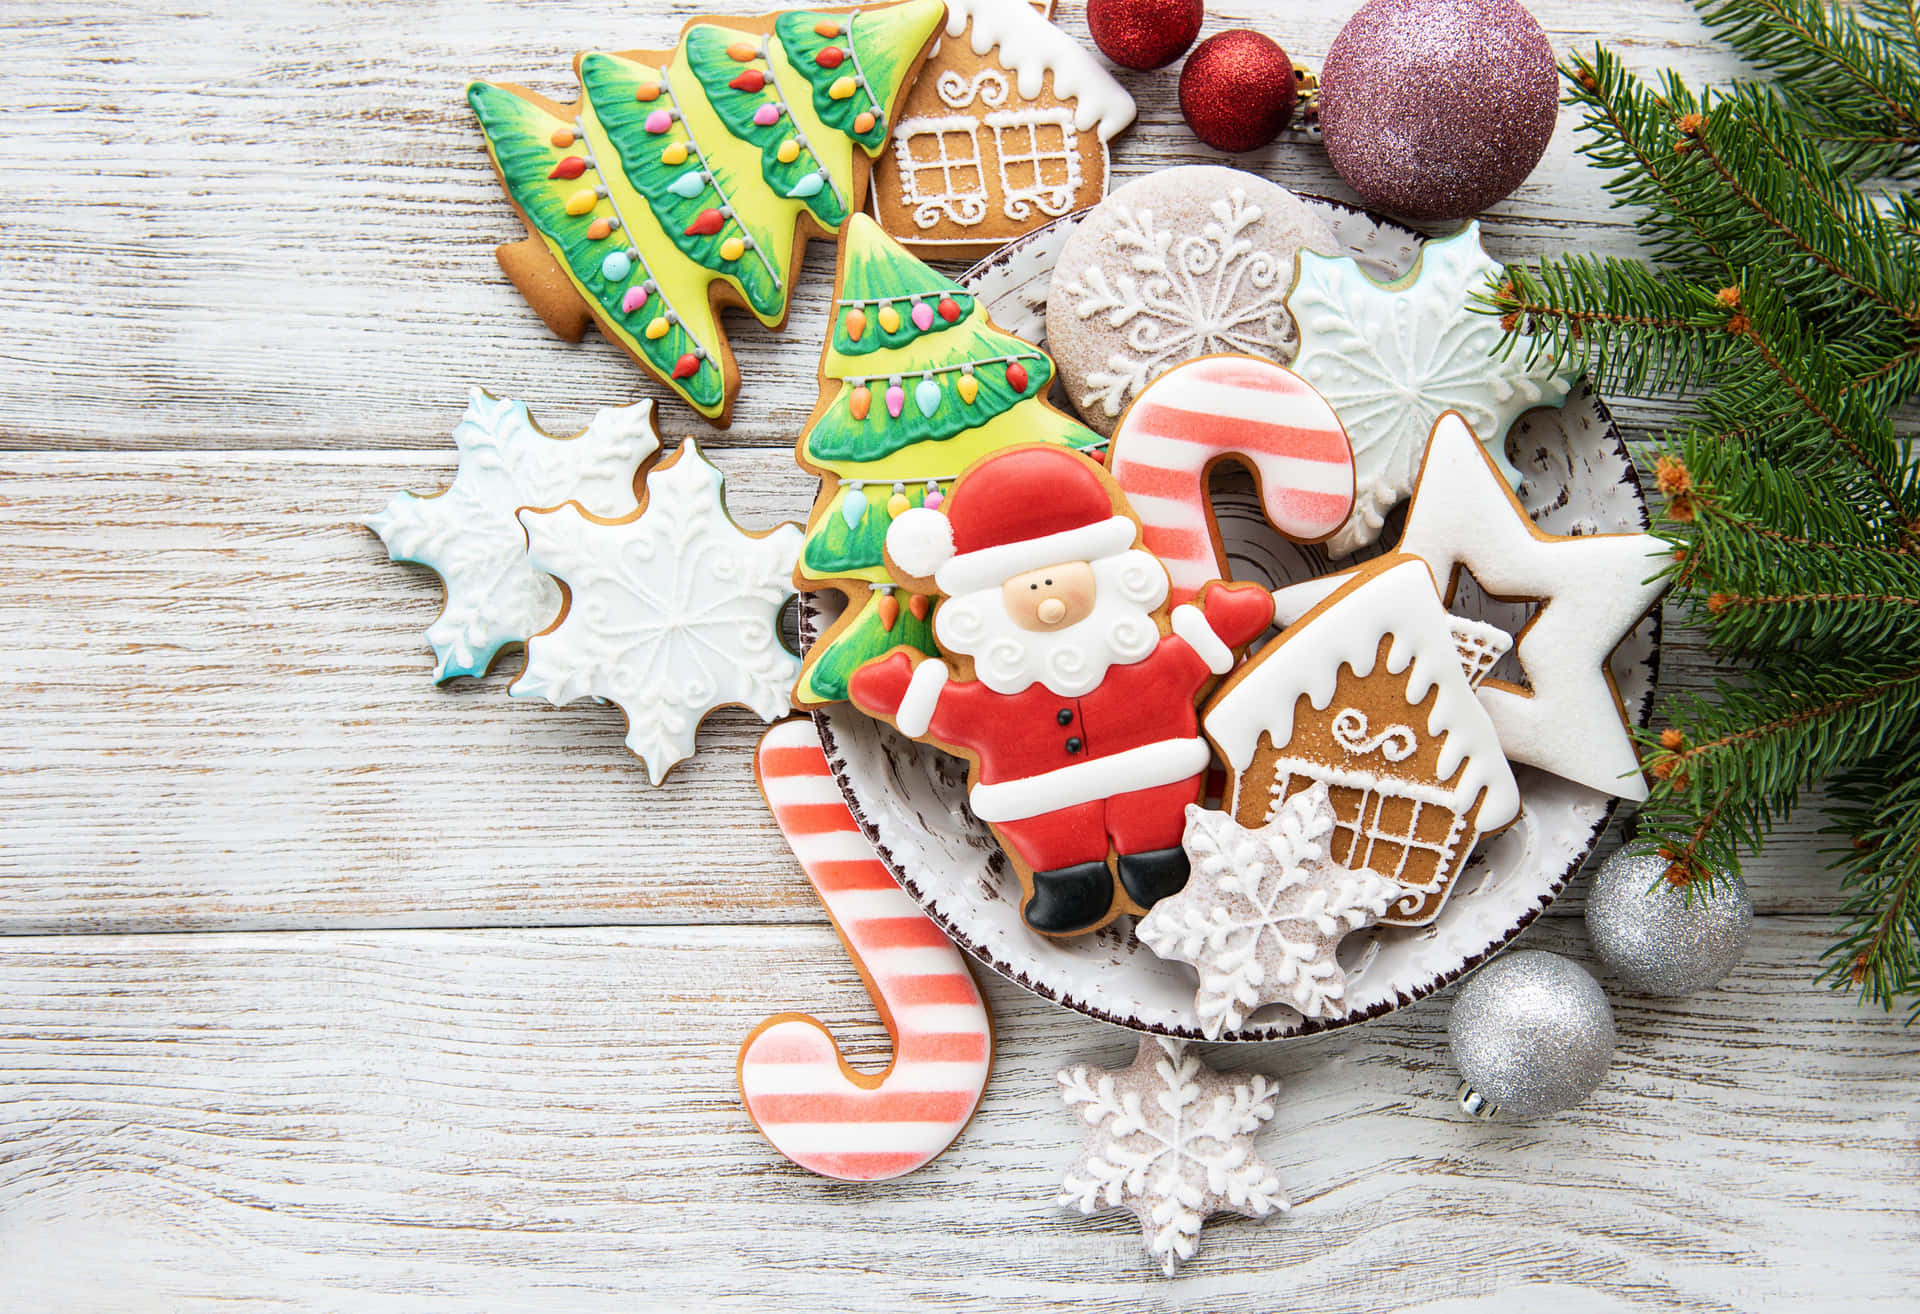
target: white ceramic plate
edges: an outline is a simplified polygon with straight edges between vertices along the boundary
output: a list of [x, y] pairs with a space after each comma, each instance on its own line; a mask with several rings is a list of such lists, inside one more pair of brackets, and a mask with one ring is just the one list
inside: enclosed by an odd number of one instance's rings
[[[1193, 968], [1161, 960], [1135, 938], [1130, 917], [1092, 935], [1056, 942], [1031, 933], [1020, 920], [1020, 885], [988, 830], [966, 807], [966, 764], [904, 737], [843, 704], [815, 715], [826, 752], [853, 813], [903, 887], [959, 945], [996, 971], [1041, 996], [1104, 1021], [1143, 1031], [1199, 1039]], [[1348, 975], [1347, 1012], [1337, 1019], [1308, 1021], [1283, 1004], [1264, 1008], [1225, 1040], [1270, 1041], [1339, 1027], [1389, 1012], [1446, 985], [1498, 951], [1547, 907], [1589, 854], [1616, 806], [1612, 798], [1525, 766], [1515, 769], [1523, 801], [1520, 822], [1483, 844], [1457, 878], [1453, 894], [1435, 923], [1423, 928], [1383, 928], [1347, 937], [1339, 954]], [[1557, 534], [1634, 531], [1646, 528], [1646, 509], [1627, 450], [1602, 403], [1583, 381], [1564, 408], [1530, 411], [1511, 430], [1508, 451], [1525, 476], [1518, 496], [1539, 525]], [[1066, 216], [1007, 248], [963, 277], [1002, 327], [1042, 344], [1049, 275], [1078, 216]], [[1330, 566], [1320, 550], [1290, 545], [1267, 529], [1248, 480], [1217, 489], [1216, 508], [1235, 579], [1260, 579], [1275, 587], [1326, 573]], [[1379, 278], [1396, 277], [1410, 266], [1421, 239], [1409, 230], [1329, 202], [1315, 201], [1349, 252]], [[1643, 622], [1614, 653], [1613, 669], [1624, 702], [1639, 724], [1645, 725], [1658, 666], [1658, 613]], [[1454, 609], [1516, 631], [1527, 608], [1469, 595]], [[826, 625], [823, 595], [811, 595], [801, 624], [810, 635]], [[1496, 673], [1516, 675], [1510, 655]]]

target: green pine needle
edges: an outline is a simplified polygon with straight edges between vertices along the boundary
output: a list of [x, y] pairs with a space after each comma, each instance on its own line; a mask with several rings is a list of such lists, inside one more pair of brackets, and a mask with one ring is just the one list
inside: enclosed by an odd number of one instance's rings
[[1568, 60], [1569, 101], [1583, 116], [1581, 152], [1607, 173], [1606, 191], [1633, 215], [1651, 262], [1571, 255], [1511, 268], [1481, 299], [1509, 332], [1508, 349], [1590, 370], [1605, 389], [1681, 394], [1693, 413], [1662, 442], [1655, 471], [1663, 499], [1653, 531], [1676, 546], [1672, 603], [1740, 673], [1704, 695], [1666, 697], [1660, 726], [1639, 736], [1655, 787], [1640, 816], [1643, 847], [1666, 855], [1674, 878], [1706, 891], [1761, 845], [1812, 784], [1828, 781], [1844, 911], [1825, 979], [1886, 1008], [1905, 1000], [1920, 1017], [1920, 462], [1893, 415], [1920, 395], [1920, 198], [1898, 186], [1920, 172], [1920, 0], [1695, 0], [1708, 25], [1773, 81], [1694, 91], [1673, 73], [1645, 83], [1603, 47]]

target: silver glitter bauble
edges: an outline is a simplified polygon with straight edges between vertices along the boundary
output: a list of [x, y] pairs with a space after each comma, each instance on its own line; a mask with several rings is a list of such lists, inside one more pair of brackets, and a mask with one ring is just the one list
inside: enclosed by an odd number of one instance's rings
[[1548, 952], [1525, 950], [1506, 953], [1475, 973], [1458, 992], [1449, 1021], [1449, 1038], [1455, 1064], [1463, 1079], [1458, 1095], [1463, 1110], [1485, 1119], [1498, 1112], [1515, 1119], [1528, 1119], [1574, 1106], [1592, 1092], [1604, 1076], [1616, 1045], [1612, 1014], [1601, 987], [1587, 971], [1569, 959]]
[[1613, 856], [1597, 872], [1590, 887], [1585, 917], [1589, 938], [1597, 956], [1631, 990], [1659, 996], [1683, 996], [1717, 983], [1739, 962], [1752, 927], [1753, 911], [1747, 887], [1739, 875], [1730, 875], [1710, 890], [1695, 890], [1692, 897], [1664, 881], [1667, 862], [1656, 855], [1628, 856], [1624, 851]]

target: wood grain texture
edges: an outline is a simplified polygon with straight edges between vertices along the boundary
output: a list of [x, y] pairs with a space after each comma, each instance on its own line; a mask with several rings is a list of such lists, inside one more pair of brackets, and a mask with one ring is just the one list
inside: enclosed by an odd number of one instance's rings
[[[691, 10], [757, 12], [773, 0], [732, 5], [558, 0], [531, 6], [476, 0], [397, 5], [376, 0], [208, 0], [188, 13], [152, 0], [93, 13], [66, 0], [11, 0], [0, 12], [0, 47], [9, 53], [0, 170], [14, 182], [0, 191], [0, 322], [7, 323], [9, 369], [0, 375], [0, 445], [169, 449], [180, 445], [440, 448], [447, 402], [473, 381], [541, 407], [583, 398], [609, 405], [645, 395], [640, 372], [596, 334], [577, 347], [554, 340], [499, 272], [492, 251], [522, 234], [495, 181], [461, 91], [472, 76], [517, 81], [570, 102], [569, 63], [576, 49], [661, 45]], [[832, 273], [831, 248], [815, 243], [802, 274], [786, 339], [735, 320], [731, 334], [745, 380], [731, 443], [785, 448], [809, 413]], [[1572, 116], [1564, 113], [1541, 169], [1485, 222], [1494, 253], [1510, 258], [1575, 248], [1614, 253], [1636, 248], [1629, 222], [1607, 208], [1597, 175], [1576, 155]], [[1733, 67], [1681, 0], [1537, 0], [1533, 7], [1562, 52], [1606, 38], [1636, 67], [1715, 76]], [[1119, 72], [1140, 105], [1139, 124], [1114, 143], [1115, 182], [1173, 164], [1218, 161], [1180, 122], [1174, 74]], [[1317, 66], [1353, 5], [1310, 6], [1246, 0], [1212, 8], [1209, 31], [1249, 24], [1268, 30], [1304, 61]], [[1316, 143], [1296, 139], [1234, 160], [1293, 188], [1352, 199]], [[1630, 428], [1660, 425], [1672, 407], [1634, 402], [1619, 408]], [[1084, 6], [1063, 3], [1059, 21], [1084, 39]], [[674, 401], [669, 426], [699, 423]]]
[[[1813, 984], [1835, 900], [1809, 808], [1749, 868], [1759, 918], [1749, 959], [1720, 990], [1683, 1002], [1616, 997], [1622, 1047], [1609, 1082], [1580, 1110], [1532, 1127], [1480, 1128], [1452, 1110], [1445, 994], [1351, 1033], [1217, 1056], [1286, 1079], [1280, 1114], [1261, 1142], [1297, 1201], [1292, 1217], [1211, 1228], [1199, 1258], [1172, 1283], [1153, 1276], [1128, 1215], [1062, 1216], [1049, 1201], [1077, 1137], [1049, 1082], [1065, 1062], [1122, 1060], [1131, 1041], [990, 978], [1001, 1058], [978, 1119], [931, 1168], [877, 1189], [826, 1183], [788, 1165], [751, 1128], [732, 1087], [735, 1046], [763, 1016], [790, 1007], [821, 1015], [862, 1062], [885, 1053], [870, 1003], [752, 786], [753, 717], [721, 712], [664, 790], [649, 790], [612, 710], [508, 701], [512, 656], [488, 679], [435, 689], [422, 632], [440, 604], [431, 574], [392, 565], [360, 520], [398, 488], [433, 491], [453, 473], [448, 433], [470, 383], [524, 399], [555, 429], [650, 391], [617, 349], [554, 341], [497, 270], [492, 247], [519, 236], [460, 94], [469, 76], [514, 79], [567, 100], [574, 50], [662, 45], [695, 7], [664, 0], [292, 0], [78, 6], [69, 0], [12, 0], [0, 10], [0, 228], [0, 655], [15, 676], [0, 728], [0, 1242], [0, 1310], [489, 1311], [1039, 1309], [1495, 1311], [1909, 1309], [1920, 1272], [1920, 1047], [1912, 1033]], [[804, 514], [812, 490], [787, 453], [814, 401], [832, 252], [815, 244], [784, 337], [731, 324], [747, 385], [726, 435], [663, 401], [663, 437], [697, 434], [730, 479], [735, 513], [754, 529]], [[1565, 113], [1541, 170], [1485, 223], [1497, 256], [1636, 250], [1629, 218], [1609, 209]], [[1607, 40], [1636, 68], [1718, 79], [1738, 70], [1680, 0], [1532, 0], [1559, 51]], [[1213, 158], [1181, 127], [1172, 72], [1125, 74], [1142, 122], [1114, 144], [1115, 178]], [[1209, 31], [1252, 24], [1315, 64], [1354, 5], [1210, 4]], [[1317, 146], [1295, 140], [1236, 161], [1298, 189], [1348, 197]], [[1714, 671], [1696, 636], [1668, 629], [1664, 689], [1701, 688]], [[1583, 955], [1580, 880], [1525, 942]], [[1677, 413], [1670, 400], [1612, 399], [1629, 433], [1654, 432]], [[1060, 21], [1084, 36], [1084, 5], [1062, 0]]]
[[[0, 930], [13, 932], [817, 920], [822, 916], [756, 799], [749, 761], [763, 724], [746, 712], [726, 709], [707, 723], [697, 753], [655, 791], [624, 744], [620, 712], [586, 703], [563, 709], [504, 695], [522, 660], [507, 654], [488, 678], [435, 688], [423, 632], [441, 605], [438, 578], [422, 568], [394, 566], [361, 520], [399, 487], [432, 492], [453, 476], [447, 454], [390, 452], [0, 453], [0, 658], [17, 683], [0, 770], [15, 806], [0, 811]], [[1836, 885], [1818, 857], [1820, 813], [1808, 808], [1784, 828], [1750, 880], [1762, 911], [1823, 913], [1837, 907]], [[716, 453], [741, 523], [760, 530], [810, 504], [810, 481], [790, 462], [738, 449]], [[1700, 689], [1715, 670], [1696, 638], [1669, 626], [1662, 690]], [[560, 430], [586, 418], [577, 410], [547, 417]]]
[[[1215, 1061], [1281, 1077], [1279, 1114], [1257, 1143], [1293, 1195], [1293, 1214], [1261, 1224], [1221, 1220], [1176, 1281], [1153, 1274], [1129, 1214], [1065, 1215], [1050, 1202], [1078, 1138], [1050, 1079], [1068, 1061], [1119, 1062], [1132, 1043], [992, 980], [1000, 1063], [975, 1120], [948, 1153], [918, 1174], [875, 1188], [832, 1183], [793, 1168], [760, 1139], [733, 1099], [733, 1049], [761, 1015], [796, 1004], [815, 1010], [869, 1062], [882, 1045], [858, 981], [825, 928], [709, 928], [695, 945], [669, 929], [40, 938], [0, 942], [0, 1144], [0, 1305], [23, 1310], [262, 1308], [296, 1310], [968, 1309], [1233, 1311], [1542, 1308], [1546, 1286], [1582, 1291], [1588, 1309], [1908, 1309], [1920, 1269], [1920, 1127], [1910, 1098], [1920, 1067], [1910, 1033], [1806, 983], [1824, 927], [1781, 916], [1763, 919], [1747, 962], [1717, 990], [1685, 1002], [1617, 999], [1621, 1044], [1610, 1078], [1584, 1107], [1534, 1126], [1481, 1127], [1453, 1108], [1443, 995], [1349, 1034], [1293, 1045], [1216, 1049]], [[1580, 953], [1582, 939], [1563, 924], [1530, 934], [1526, 943]]]

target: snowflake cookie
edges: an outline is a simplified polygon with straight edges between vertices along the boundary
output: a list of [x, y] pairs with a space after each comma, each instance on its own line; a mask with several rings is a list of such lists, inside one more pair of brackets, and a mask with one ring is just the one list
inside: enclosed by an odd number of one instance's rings
[[558, 706], [589, 695], [616, 703], [628, 717], [627, 746], [645, 762], [651, 782], [658, 786], [672, 767], [692, 753], [698, 726], [709, 712], [723, 705], [743, 705], [770, 722], [786, 713], [800, 662], [779, 639], [779, 612], [793, 595], [791, 576], [803, 538], [798, 526], [786, 523], [758, 536], [741, 531], [726, 512], [723, 478], [690, 438], [675, 455], [649, 472], [644, 509], [619, 521], [595, 516], [572, 504], [550, 511], [521, 511], [532, 563], [564, 582], [570, 598], [558, 621], [529, 641], [526, 671], [509, 691], [516, 696], [539, 696]]
[[483, 675], [501, 648], [522, 642], [551, 623], [562, 607], [559, 587], [527, 561], [525, 535], [514, 514], [522, 507], [552, 507], [572, 500], [596, 516], [619, 518], [639, 511], [634, 490], [636, 472], [659, 448], [652, 401], [599, 411], [585, 430], [571, 437], [556, 437], [537, 426], [524, 402], [494, 397], [474, 387], [463, 418], [452, 433], [460, 455], [456, 477], [444, 492], [424, 498], [402, 491], [365, 523], [384, 540], [392, 559], [425, 565], [441, 576], [446, 592], [445, 607], [425, 635], [436, 656], [435, 681]]
[[1277, 1176], [1252, 1149], [1253, 1134], [1274, 1116], [1278, 1084], [1261, 1074], [1224, 1074], [1208, 1068], [1182, 1041], [1146, 1036], [1131, 1066], [1116, 1071], [1080, 1063], [1057, 1073], [1063, 1102], [1088, 1124], [1082, 1157], [1066, 1172], [1057, 1203], [1089, 1216], [1099, 1208], [1129, 1207], [1142, 1223], [1146, 1248], [1169, 1276], [1194, 1253], [1204, 1221], [1213, 1213], [1230, 1212], [1257, 1219], [1291, 1208]]
[[1249, 354], [1284, 363], [1292, 358], [1298, 337], [1286, 303], [1297, 253], [1309, 250], [1336, 252], [1339, 248], [1328, 226], [1291, 192], [1252, 174], [1217, 166], [1190, 166], [1165, 170], [1121, 187], [1097, 207], [1065, 244], [1051, 284], [1047, 310], [1047, 336], [1073, 404], [1090, 427], [1110, 437], [1133, 398], [1170, 368], [1199, 356], [1223, 353]]
[[1194, 866], [1184, 890], [1160, 902], [1138, 923], [1137, 936], [1162, 958], [1192, 964], [1201, 974], [1196, 1006], [1204, 1034], [1210, 1039], [1242, 1026], [1253, 1011], [1272, 1001], [1288, 1004], [1308, 1018], [1330, 1018], [1343, 1014], [1346, 979], [1335, 954], [1346, 934], [1377, 924], [1402, 890], [1399, 884], [1365, 868], [1351, 869], [1333, 861], [1329, 851], [1337, 820], [1324, 783], [1285, 799], [1267, 824], [1250, 830], [1227, 813], [1189, 806], [1184, 844]]
[[1521, 478], [1504, 453], [1505, 438], [1512, 422], [1527, 409], [1564, 404], [1572, 380], [1542, 364], [1495, 355], [1503, 339], [1498, 320], [1475, 310], [1469, 302], [1504, 269], [1483, 251], [1477, 221], [1451, 237], [1428, 241], [1410, 273], [1387, 285], [1373, 281], [1351, 258], [1302, 253], [1296, 282], [1286, 300], [1301, 335], [1293, 367], [1333, 404], [1352, 442], [1357, 478], [1357, 502], [1349, 522], [1327, 542], [1330, 552], [1343, 556], [1378, 539], [1386, 514], [1410, 495], [1433, 424], [1447, 410], [1464, 415], [1512, 487]]

